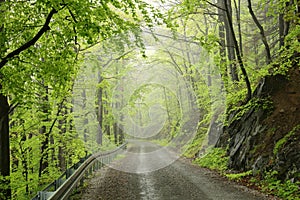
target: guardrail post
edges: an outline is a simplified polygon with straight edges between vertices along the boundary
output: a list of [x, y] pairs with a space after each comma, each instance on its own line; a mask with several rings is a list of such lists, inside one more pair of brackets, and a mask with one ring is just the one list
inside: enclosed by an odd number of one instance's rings
[[67, 169], [65, 175], [66, 173], [66, 179], [68, 179], [71, 175], [71, 169], [69, 169], [71, 168]]
[[97, 159], [96, 166], [96, 170], [99, 170], [100, 168], [100, 163]]
[[63, 182], [61, 178], [60, 178], [56, 180], [55, 179], [54, 185], [56, 191], [60, 186], [61, 186]]
[[88, 176], [91, 175], [93, 170], [92, 171], [93, 166], [91, 166], [88, 171]]
[[53, 192], [39, 191], [38, 194], [39, 200], [47, 200], [53, 193]]

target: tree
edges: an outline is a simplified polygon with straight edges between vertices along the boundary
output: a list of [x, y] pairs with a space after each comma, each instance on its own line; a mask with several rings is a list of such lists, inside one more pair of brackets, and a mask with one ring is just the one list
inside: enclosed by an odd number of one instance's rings
[[[141, 23], [150, 27], [162, 17], [155, 9], [142, 1], [135, 1], [129, 0], [125, 2], [119, 1], [95, 2], [84, 2], [76, 0], [65, 2], [59, 2], [55, 0], [41, 1], [34, 2], [28, 1], [2, 1], [0, 5], [1, 9], [1, 24], [0, 28], [1, 40], [0, 67], [1, 73], [0, 102], [1, 106], [0, 119], [1, 119], [0, 132], [1, 141], [0, 148], [0, 160], [1, 164], [0, 171], [2, 176], [8, 176], [10, 171], [9, 156], [9, 112], [17, 105], [25, 104], [29, 109], [33, 109], [34, 105], [37, 101], [35, 86], [40, 84], [43, 79], [44, 85], [49, 88], [49, 104], [54, 106], [53, 101], [56, 97], [63, 97], [63, 93], [70, 90], [78, 69], [77, 63], [79, 59], [78, 53], [86, 48], [88, 48], [114, 35], [122, 34], [128, 36], [123, 40], [124, 44], [128, 42], [134, 43], [138, 46], [142, 47], [142, 43], [138, 35], [140, 31], [140, 27]], [[51, 107], [48, 113], [52, 119], [43, 122], [44, 127], [39, 127], [47, 137], [44, 138], [40, 136], [44, 144], [41, 153], [49, 152], [50, 149], [53, 155], [55, 151], [55, 138], [51, 132], [56, 129], [57, 121], [55, 114], [55, 107]], [[41, 161], [41, 172], [46, 168], [51, 166], [46, 164], [47, 160], [47, 155]], [[66, 91], [60, 89], [68, 84]], [[150, 17], [149, 13], [150, 11], [154, 14]], [[64, 60], [70, 64], [63, 63]], [[50, 139], [48, 139], [48, 132]]]
[[269, 64], [270, 64], [272, 60], [271, 58], [271, 54], [269, 45], [267, 40], [266, 37], [264, 29], [258, 20], [256, 16], [253, 11], [252, 6], [251, 0], [247, 0], [248, 4], [249, 13], [251, 14], [253, 20], [258, 28], [259, 28], [262, 39], [262, 41], [265, 47], [266, 55], [266, 63]]
[[[6, 180], [10, 175], [10, 159], [9, 138], [9, 119], [8, 117], [10, 109], [10, 105], [9, 105], [7, 96], [2, 91], [3, 87], [1, 81], [0, 84], [0, 176], [4, 177], [4, 180], [2, 180], [0, 182], [1, 185], [9, 185], [9, 180], [10, 179]], [[5, 28], [4, 30], [5, 27], [3, 23], [3, 16], [6, 11], [3, 7], [3, 4], [5, 4], [5, 0], [1, 0], [0, 3], [1, 15], [0, 34], [1, 39], [0, 40], [0, 56], [4, 55], [7, 49], [5, 39], [6, 39]], [[0, 189], [0, 193], [6, 196], [10, 197], [11, 195], [11, 191], [9, 187], [8, 188]], [[0, 80], [2, 76], [3, 76], [0, 71]]]

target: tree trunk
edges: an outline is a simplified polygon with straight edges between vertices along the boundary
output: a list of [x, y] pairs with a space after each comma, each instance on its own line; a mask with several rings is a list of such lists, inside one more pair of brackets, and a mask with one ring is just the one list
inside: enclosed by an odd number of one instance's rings
[[[65, 151], [63, 145], [65, 141], [60, 141], [60, 144], [58, 148], [58, 166], [62, 172], [66, 170], [66, 166]], [[63, 117], [62, 119], [58, 120], [58, 125], [59, 133], [60, 135], [64, 135], [66, 133], [67, 121], [67, 116], [66, 118], [67, 113], [67, 109], [65, 106], [62, 108], [63, 110], [61, 114]]]
[[264, 29], [258, 20], [256, 16], [253, 11], [252, 7], [251, 0], [247, 0], [248, 2], [248, 6], [249, 12], [251, 15], [253, 20], [260, 31], [261, 36], [263, 44], [264, 44], [266, 53], [266, 63], [269, 64], [271, 63], [271, 56], [269, 44], [268, 44]]
[[[97, 91], [97, 117], [99, 125], [99, 133], [97, 135], [97, 143], [100, 145], [102, 145], [102, 141], [103, 131], [102, 133], [103, 125], [103, 97], [102, 99], [103, 94], [103, 90], [100, 86]], [[98, 72], [98, 83], [99, 85], [102, 81], [103, 80], [101, 76], [100, 69]]]
[[22, 174], [25, 180], [26, 185], [25, 187], [26, 195], [30, 194], [29, 193], [29, 183], [28, 179], [29, 171], [29, 165], [28, 167], [29, 160], [27, 159], [28, 151], [29, 148], [23, 147], [24, 142], [27, 140], [26, 134], [25, 131], [21, 137], [21, 141], [23, 141], [19, 143], [20, 147], [21, 155], [21, 161], [23, 169]]
[[[10, 175], [10, 150], [9, 145], [10, 147], [9, 138], [9, 109], [10, 109], [7, 96], [3, 95], [5, 94], [0, 93], [0, 171], [0, 175], [6, 178], [8, 178], [7, 179], [0, 182], [1, 185], [6, 186], [8, 186], [4, 189], [0, 189], [0, 194], [4, 195], [7, 199], [11, 199], [11, 193], [9, 177]], [[0, 92], [2, 91], [2, 85], [0, 85]]]
[[[288, 33], [290, 28], [290, 22], [285, 20], [284, 17], [285, 17], [285, 13], [280, 13], [279, 16], [278, 20], [279, 26], [279, 39], [280, 47], [283, 47], [285, 45], [284, 40]], [[285, 6], [285, 10], [286, 9], [294, 2], [286, 2]], [[299, 6], [297, 6], [298, 8], [299, 10]]]
[[243, 74], [247, 89], [247, 95], [245, 101], [247, 102], [251, 99], [252, 95], [252, 91], [251, 86], [247, 72], [245, 68], [244, 63], [242, 59], [238, 45], [238, 44], [233, 27], [232, 19], [228, 10], [227, 0], [225, 0], [225, 10], [228, 22], [229, 27], [231, 31], [233, 40], [234, 42], [235, 51], [237, 56], [238, 62], [241, 69], [242, 73]]
[[171, 132], [172, 121], [171, 119], [169, 105], [167, 96], [165, 87], [163, 87], [164, 97], [166, 109], [168, 120], [168, 134], [172, 135]]
[[[88, 140], [88, 124], [89, 122], [88, 117], [88, 113], [86, 113], [87, 104], [87, 100], [86, 91], [84, 88], [82, 92], [83, 104], [82, 109], [85, 114], [84, 115], [83, 127], [83, 131], [84, 143], [87, 144]], [[87, 149], [85, 152], [87, 157], [88, 154]]]
[[[3, 176], [7, 178], [7, 180], [0, 181], [0, 185], [2, 185], [6, 187], [3, 189], [0, 188], [0, 199], [2, 194], [3, 195], [8, 199], [12, 198], [11, 197], [11, 192], [9, 176], [10, 176], [10, 151], [9, 130], [9, 113], [10, 107], [8, 102], [8, 98], [5, 94], [1, 93], [3, 88], [1, 84], [0, 85], [0, 176]], [[6, 51], [5, 39], [6, 37], [4, 27], [2, 19], [1, 18], [0, 31], [1, 42], [0, 45], [0, 55], [1, 59]], [[0, 0], [0, 5], [5, 2], [5, 0]], [[3, 16], [5, 11], [1, 9], [0, 11]], [[0, 74], [0, 79], [2, 79], [1, 75]]]
[[117, 144], [118, 144], [118, 132], [119, 130], [117, 122], [116, 124], [115, 122], [113, 126], [114, 138], [114, 143]]
[[225, 89], [226, 91], [228, 87], [228, 71], [226, 61], [226, 57], [225, 38], [225, 28], [224, 26], [225, 20], [224, 18], [226, 17], [225, 12], [220, 8], [224, 8], [223, 0], [218, 0], [217, 4], [218, 4], [218, 26], [219, 42], [220, 46], [219, 47], [220, 61], [219, 65], [220, 65], [221, 72], [221, 76], [224, 83]]
[[231, 1], [229, 0], [224, 0], [225, 5], [224, 6], [226, 14], [227, 17], [224, 17], [224, 21], [226, 33], [227, 50], [227, 54], [229, 62], [230, 62], [229, 66], [230, 70], [230, 74], [232, 81], [239, 81], [236, 64], [235, 63], [236, 58], [235, 55], [235, 49], [236, 47], [234, 39], [235, 41], [236, 39], [233, 30], [231, 27], [232, 25], [232, 10]]
[[[40, 129], [40, 134], [43, 135], [44, 135], [43, 139], [41, 143], [41, 154], [39, 172], [39, 177], [43, 176], [42, 175], [48, 167], [49, 165], [48, 160], [49, 154], [48, 156], [48, 151], [50, 136], [50, 131], [47, 132], [47, 128], [46, 125], [43, 125]], [[48, 103], [49, 103], [48, 91], [48, 87], [46, 85], [45, 87], [45, 91], [46, 89], [45, 95], [46, 96], [42, 97], [42, 110], [44, 119], [42, 120], [44, 123], [49, 121], [48, 115], [49, 111]]]
[[[105, 132], [107, 135], [110, 142], [111, 136], [111, 123], [110, 119], [108, 120], [106, 120], [105, 127]], [[109, 110], [107, 109], [109, 105], [107, 101], [105, 103], [105, 107], [103, 107], [103, 112], [105, 117], [109, 117]], [[104, 90], [104, 94], [107, 100], [107, 96], [108, 96], [106, 92]], [[104, 106], [104, 101], [103, 104]]]
[[237, 0], [234, 0], [235, 8], [236, 12], [236, 16], [238, 29], [239, 45], [240, 53], [242, 57], [243, 55], [243, 43], [242, 38], [241, 23], [241, 0], [238, 0], [238, 4], [236, 1]]

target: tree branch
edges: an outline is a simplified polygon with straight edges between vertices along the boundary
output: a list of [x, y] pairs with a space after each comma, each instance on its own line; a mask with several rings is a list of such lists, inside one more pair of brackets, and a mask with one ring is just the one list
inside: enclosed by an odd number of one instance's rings
[[24, 51], [35, 44], [42, 36], [42, 35], [50, 29], [49, 25], [52, 18], [54, 14], [55, 14], [58, 12], [57, 10], [53, 8], [48, 15], [44, 24], [37, 34], [29, 41], [24, 44], [15, 50], [6, 55], [1, 61], [0, 64], [0, 69], [5, 66], [5, 65], [9, 60], [10, 59], [20, 54], [20, 53]]
[[214, 7], [219, 9], [223, 11], [225, 11], [227, 10], [215, 4], [210, 2], [211, 1], [205, 0], [205, 2]]
[[248, 6], [249, 12], [251, 15], [253, 20], [260, 31], [262, 41], [265, 47], [266, 55], [266, 60], [267, 64], [270, 64], [272, 60], [271, 57], [270, 48], [266, 37], [265, 32], [263, 27], [258, 20], [252, 8], [251, 0], [248, 0]]

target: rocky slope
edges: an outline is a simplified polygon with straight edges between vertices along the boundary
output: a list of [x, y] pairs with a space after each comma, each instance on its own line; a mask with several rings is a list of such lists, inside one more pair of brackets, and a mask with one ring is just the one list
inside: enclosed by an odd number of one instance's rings
[[285, 180], [289, 179], [296, 180], [300, 178], [300, 85], [300, 73], [299, 69], [293, 69], [288, 72], [288, 76], [279, 75], [266, 77], [260, 82], [254, 93], [252, 101], [247, 105], [239, 107], [229, 114], [228, 121], [228, 126], [226, 126], [217, 144], [219, 146], [227, 146], [229, 140], [229, 148], [228, 152], [230, 157], [229, 166], [234, 169], [241, 170], [250, 170], [248, 169], [260, 170], [261, 172], [274, 170], [278, 171], [278, 178]]

